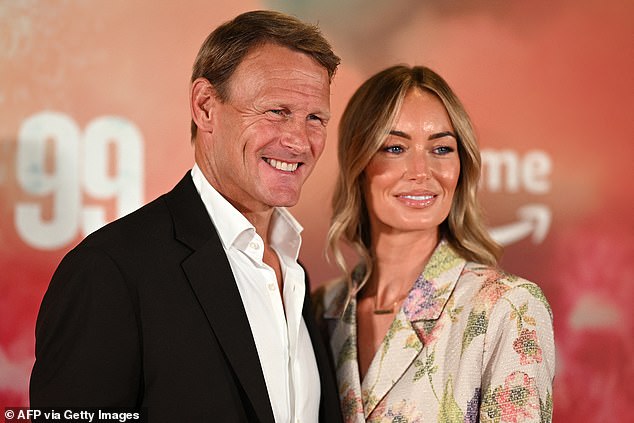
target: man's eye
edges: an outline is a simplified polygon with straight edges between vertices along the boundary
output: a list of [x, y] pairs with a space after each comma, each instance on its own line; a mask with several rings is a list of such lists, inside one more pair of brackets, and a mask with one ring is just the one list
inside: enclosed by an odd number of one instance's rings
[[268, 111], [270, 113], [279, 116], [286, 116], [287, 113], [286, 112], [284, 109], [272, 109]]
[[323, 124], [325, 123], [324, 119], [319, 116], [314, 114], [310, 114], [309, 116], [308, 114], [307, 120], [315, 121], [319, 122]]

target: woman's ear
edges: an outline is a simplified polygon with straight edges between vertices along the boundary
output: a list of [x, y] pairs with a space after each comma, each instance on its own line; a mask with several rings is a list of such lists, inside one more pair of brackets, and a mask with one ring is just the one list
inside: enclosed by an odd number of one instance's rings
[[218, 100], [216, 95], [216, 91], [210, 82], [205, 78], [200, 77], [193, 81], [190, 92], [190, 108], [192, 119], [197, 126], [199, 131], [213, 132], [213, 114], [215, 105]]

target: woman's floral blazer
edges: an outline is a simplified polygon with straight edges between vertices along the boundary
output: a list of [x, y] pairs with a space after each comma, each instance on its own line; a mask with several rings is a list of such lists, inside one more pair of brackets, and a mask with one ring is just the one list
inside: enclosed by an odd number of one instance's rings
[[482, 422], [550, 422], [552, 413], [552, 384], [555, 367], [553, 331], [551, 310], [540, 288], [533, 283], [495, 268], [465, 261], [443, 240], [436, 249], [423, 272], [415, 282], [376, 353], [364, 379], [360, 381], [357, 357], [356, 326], [356, 301], [353, 297], [344, 311], [347, 292], [345, 282], [339, 281], [323, 288], [316, 298], [321, 321], [329, 335], [331, 349], [336, 367], [340, 399], [345, 422]]

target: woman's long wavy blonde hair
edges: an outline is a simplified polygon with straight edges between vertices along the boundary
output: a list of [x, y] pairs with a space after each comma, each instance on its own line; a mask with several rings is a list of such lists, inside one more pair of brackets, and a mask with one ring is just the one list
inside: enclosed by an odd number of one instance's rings
[[[460, 161], [460, 174], [449, 215], [441, 225], [439, 233], [465, 259], [490, 265], [496, 265], [503, 249], [490, 237], [483, 223], [477, 193], [481, 167], [480, 154], [472, 124], [463, 106], [444, 79], [427, 67], [398, 65], [386, 69], [376, 74], [361, 85], [351, 98], [342, 116], [339, 126], [338, 160], [340, 169], [332, 202], [333, 213], [327, 239], [327, 247], [339, 268], [347, 275], [350, 292], [361, 288], [371, 275], [372, 269], [370, 226], [366, 203], [363, 194], [364, 170], [376, 152], [380, 150], [399, 112], [405, 96], [415, 88], [433, 93], [441, 100], [447, 111], [458, 138], [458, 149]], [[343, 243], [348, 243], [361, 258], [362, 275], [355, 275], [355, 287], [341, 248]]]

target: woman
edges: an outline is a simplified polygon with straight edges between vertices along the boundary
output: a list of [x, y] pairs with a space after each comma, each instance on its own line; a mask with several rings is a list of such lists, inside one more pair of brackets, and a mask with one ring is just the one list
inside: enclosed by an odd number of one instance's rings
[[[322, 289], [317, 300], [323, 311], [321, 318], [327, 329], [336, 367], [342, 408], [346, 422], [430, 422], [535, 422], [551, 420], [554, 353], [551, 311], [538, 285], [502, 271], [495, 266], [502, 250], [488, 235], [480, 218], [476, 195], [480, 170], [480, 156], [471, 123], [461, 103], [441, 77], [428, 68], [396, 66], [380, 72], [364, 83], [351, 98], [340, 123], [338, 156], [341, 168], [333, 200], [333, 215], [328, 239], [330, 251], [348, 277]], [[349, 272], [341, 249], [342, 242], [352, 246], [361, 257], [360, 264]]]

